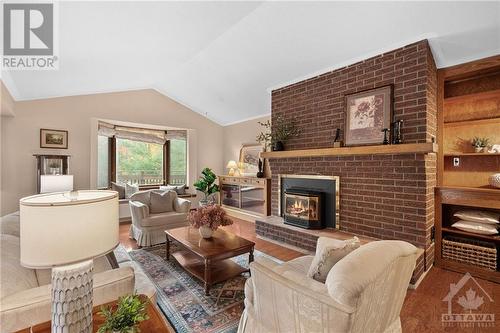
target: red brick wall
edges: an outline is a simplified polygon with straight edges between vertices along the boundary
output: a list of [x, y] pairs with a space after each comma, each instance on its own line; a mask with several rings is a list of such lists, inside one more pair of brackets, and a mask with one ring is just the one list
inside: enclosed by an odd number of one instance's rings
[[[301, 135], [286, 143], [286, 150], [332, 147], [336, 127], [344, 129], [344, 96], [348, 94], [389, 84], [394, 84], [394, 118], [404, 120], [402, 133], [404, 142], [430, 142], [436, 135], [436, 69], [428, 43], [424, 40], [361, 62], [299, 82], [272, 92], [272, 118], [281, 113], [285, 118], [297, 117]], [[272, 178], [272, 212], [275, 216], [278, 211], [278, 174], [315, 174], [340, 176], [340, 225], [342, 230], [382, 239], [402, 239], [426, 249], [431, 245], [431, 230], [434, 216], [433, 189], [436, 184], [436, 158], [434, 154], [396, 154], [392, 155], [371, 155], [305, 158], [270, 159]]]
[[404, 120], [402, 132], [404, 142], [429, 142], [436, 134], [436, 69], [428, 43], [424, 40], [334, 71], [324, 74], [272, 91], [272, 118], [279, 114], [283, 115], [287, 119], [296, 118], [300, 133], [298, 137], [288, 141], [286, 145], [286, 150], [328, 147], [332, 146], [336, 128], [341, 128], [341, 134], [344, 128], [345, 102], [345, 95], [390, 84], [394, 84], [394, 120]]

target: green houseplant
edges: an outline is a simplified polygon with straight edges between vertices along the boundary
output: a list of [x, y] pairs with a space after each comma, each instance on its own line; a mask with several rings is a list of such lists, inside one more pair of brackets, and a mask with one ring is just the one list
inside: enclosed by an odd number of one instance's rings
[[147, 305], [148, 301], [143, 301], [137, 294], [124, 296], [119, 298], [116, 308], [109, 306], [103, 306], [98, 314], [105, 318], [104, 324], [98, 329], [98, 333], [105, 333], [109, 332], [118, 333], [133, 333], [140, 332], [138, 324], [143, 321], [149, 319], [147, 312]]
[[209, 168], [204, 168], [200, 177], [194, 184], [195, 188], [200, 192], [204, 193], [204, 199], [200, 200], [200, 206], [204, 206], [210, 203], [211, 196], [219, 191], [219, 188], [217, 184], [215, 184], [217, 177], [213, 171]]
[[274, 119], [272, 127], [270, 120], [264, 123], [260, 122], [258, 123], [266, 129], [257, 136], [257, 141], [264, 144], [267, 147], [270, 141], [271, 144], [271, 149], [274, 151], [280, 151], [284, 150], [284, 143], [289, 139], [298, 135], [299, 131], [296, 125], [296, 119], [294, 118], [290, 121], [286, 120], [282, 115], [277, 115]]
[[475, 152], [478, 153], [482, 152], [488, 145], [489, 143], [489, 139], [485, 137], [481, 138], [482, 137], [474, 137], [471, 141], [472, 146], [475, 148]]

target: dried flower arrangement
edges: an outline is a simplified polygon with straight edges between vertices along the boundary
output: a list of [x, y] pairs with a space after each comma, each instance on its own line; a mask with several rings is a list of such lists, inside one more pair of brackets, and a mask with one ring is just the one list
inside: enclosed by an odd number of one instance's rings
[[207, 206], [201, 207], [193, 211], [191, 211], [188, 218], [191, 225], [195, 228], [199, 228], [203, 226], [206, 226], [215, 231], [220, 226], [225, 226], [233, 224], [233, 222], [227, 215], [226, 211], [221, 207], [217, 205], [209, 205]]

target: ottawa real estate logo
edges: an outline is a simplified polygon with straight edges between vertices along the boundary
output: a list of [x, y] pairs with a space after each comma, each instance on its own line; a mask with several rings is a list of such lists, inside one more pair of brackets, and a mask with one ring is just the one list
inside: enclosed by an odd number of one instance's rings
[[487, 307], [489, 303], [493, 303], [493, 299], [468, 272], [455, 284], [450, 284], [450, 292], [443, 298], [443, 302], [447, 302], [448, 309], [447, 313], [442, 313], [442, 326], [447, 327], [474, 328], [490, 328], [495, 327], [495, 313], [486, 313], [483, 309]]
[[4, 2], [2, 6], [3, 14], [3, 42], [2, 65], [2, 70], [54, 70], [58, 69], [58, 50], [57, 7], [57, 3], [26, 3], [22, 2], [8, 3]]

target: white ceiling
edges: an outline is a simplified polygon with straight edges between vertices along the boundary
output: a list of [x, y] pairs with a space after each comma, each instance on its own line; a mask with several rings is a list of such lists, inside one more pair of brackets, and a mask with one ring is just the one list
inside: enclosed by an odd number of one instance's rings
[[444, 67], [500, 53], [500, 2], [235, 2], [66, 2], [59, 5], [60, 66], [58, 71], [21, 71], [1, 73], [5, 82], [15, 99], [23, 100], [145, 88], [153, 88], [223, 125], [271, 113], [269, 88], [274, 88], [390, 50], [428, 37], [438, 67]]

